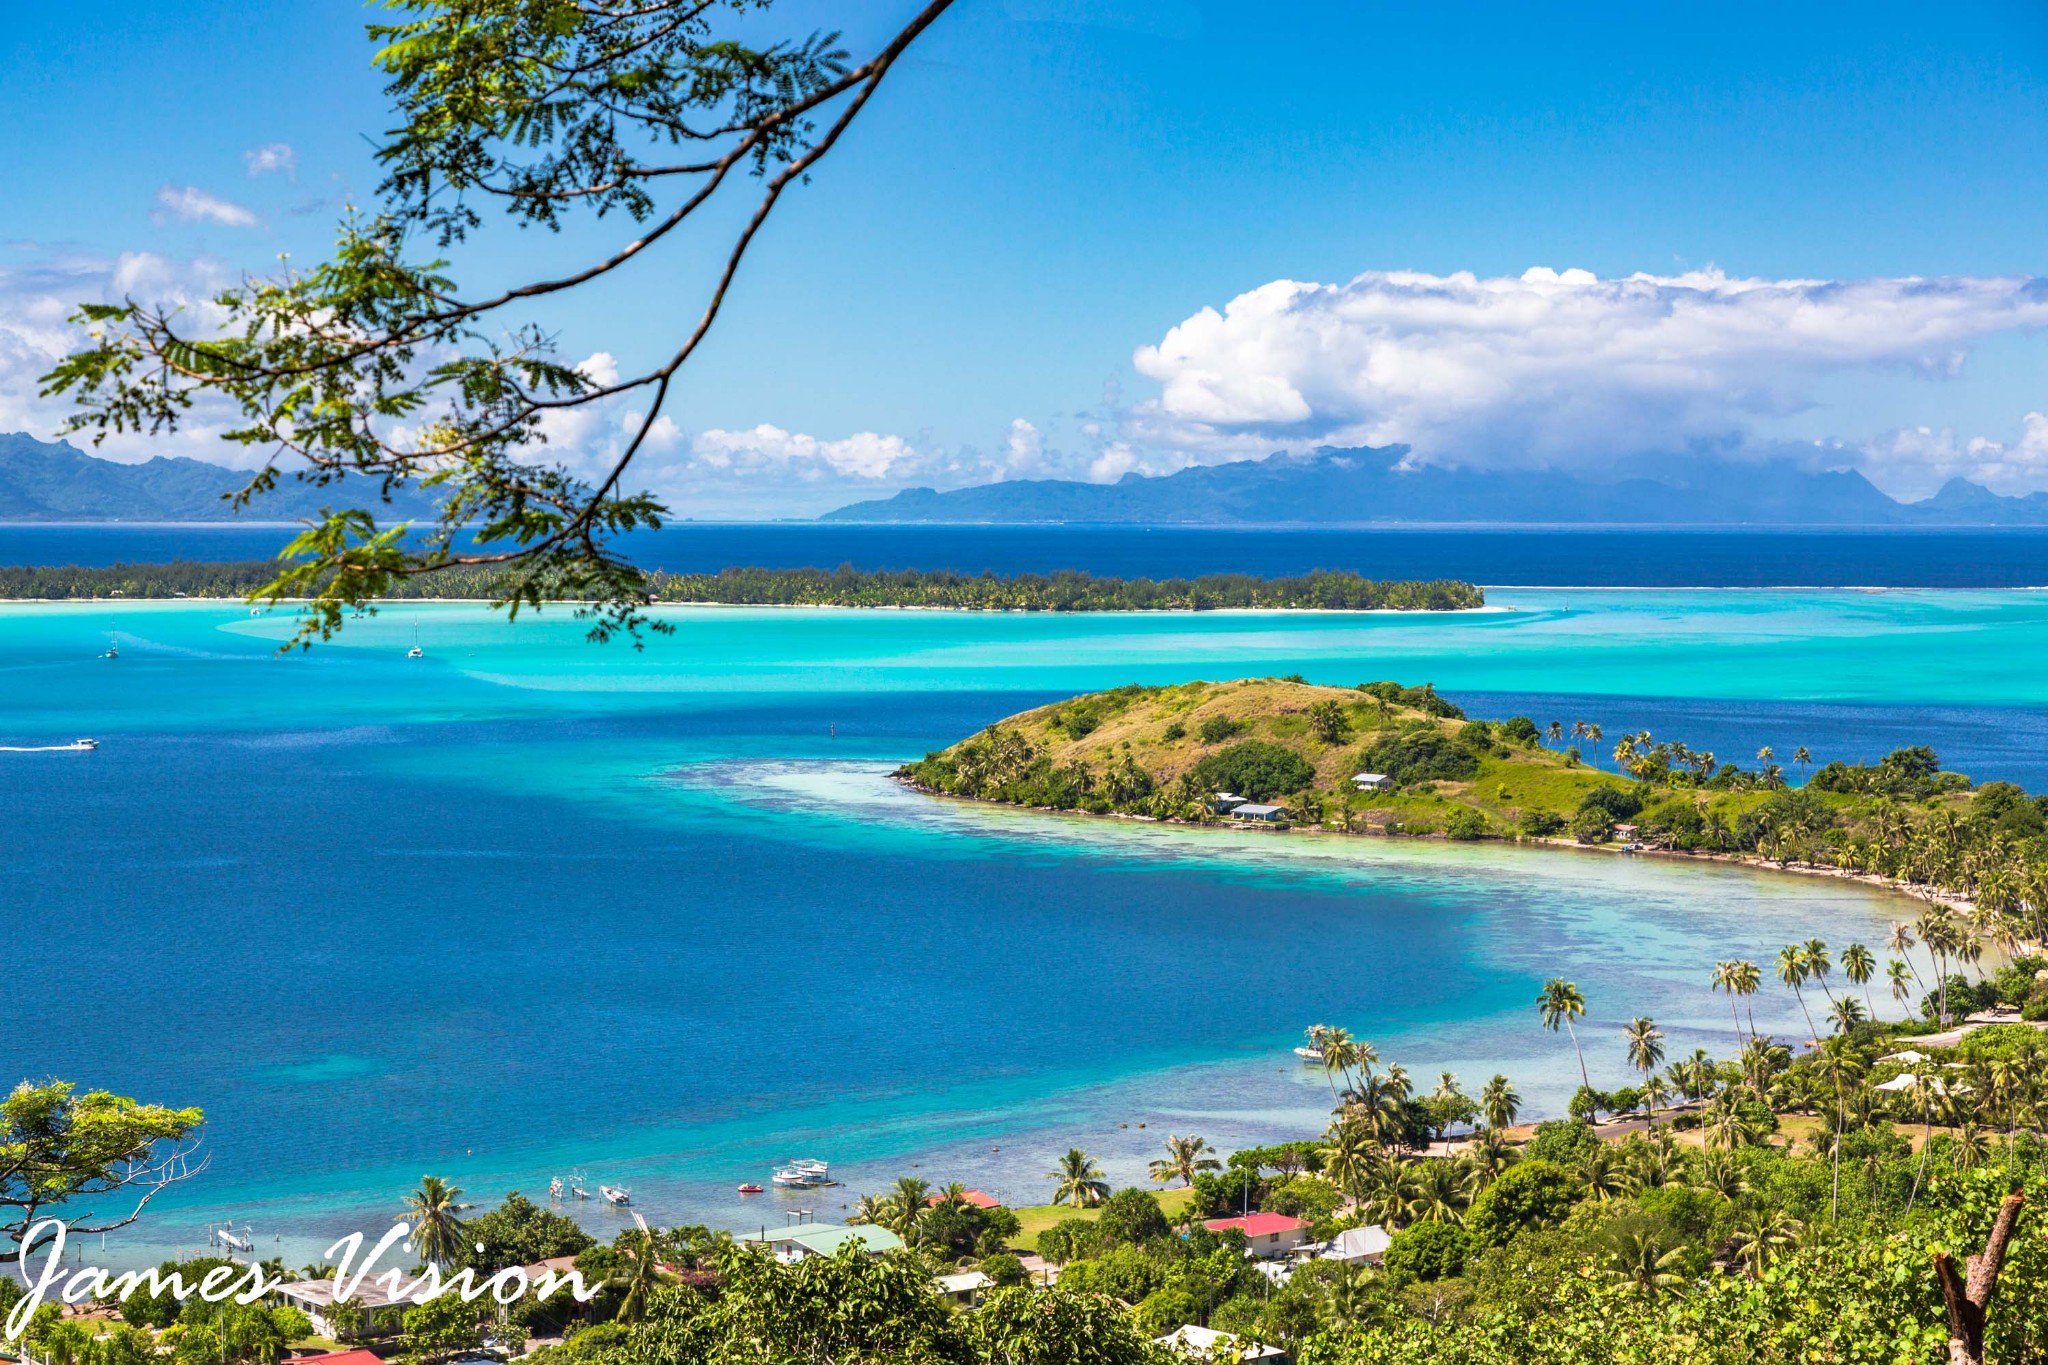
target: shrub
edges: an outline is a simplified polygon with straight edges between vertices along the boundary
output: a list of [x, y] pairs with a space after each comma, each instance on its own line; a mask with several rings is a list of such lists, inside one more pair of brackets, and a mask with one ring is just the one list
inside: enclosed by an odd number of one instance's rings
[[1040, 1234], [1037, 1242], [1039, 1253], [1047, 1260], [1062, 1264], [1092, 1257], [1100, 1249], [1102, 1241], [1101, 1231], [1093, 1219], [1070, 1218], [1062, 1220]]
[[1174, 721], [1169, 724], [1162, 733], [1162, 738], [1167, 742], [1177, 741], [1185, 737], [1187, 732], [1185, 726], [1180, 721]]
[[983, 1259], [979, 1268], [999, 1287], [1024, 1284], [1026, 1280], [1026, 1273], [1019, 1256], [1009, 1252], [1000, 1252]]
[[1599, 812], [1610, 823], [1630, 820], [1642, 811], [1643, 802], [1635, 792], [1628, 788], [1603, 784], [1587, 792], [1577, 807], [1577, 813]]
[[1449, 814], [1445, 826], [1445, 834], [1452, 840], [1469, 841], [1478, 840], [1487, 836], [1489, 829], [1486, 819], [1480, 812], [1469, 807], [1460, 807]]
[[1613, 821], [1602, 810], [1581, 810], [1574, 815], [1568, 826], [1570, 834], [1581, 843], [1603, 843], [1611, 834]]
[[1312, 1222], [1321, 1222], [1333, 1216], [1345, 1197], [1335, 1186], [1321, 1178], [1280, 1178], [1270, 1184], [1260, 1203], [1260, 1210], [1304, 1218]]
[[1462, 1230], [1437, 1222], [1420, 1222], [1394, 1233], [1384, 1257], [1384, 1268], [1390, 1272], [1408, 1274], [1419, 1280], [1430, 1281], [1454, 1277], [1462, 1273], [1470, 1245], [1470, 1236]]
[[1524, 1230], [1553, 1227], [1561, 1222], [1578, 1197], [1578, 1181], [1569, 1169], [1552, 1160], [1528, 1158], [1507, 1169], [1474, 1199], [1466, 1215], [1465, 1226], [1474, 1247], [1500, 1246]]
[[1314, 769], [1305, 759], [1283, 747], [1266, 741], [1246, 740], [1199, 760], [1190, 774], [1197, 786], [1210, 790], [1227, 790], [1260, 801], [1307, 787], [1314, 781]]
[[1385, 773], [1399, 785], [1429, 780], [1463, 781], [1478, 775], [1479, 759], [1471, 751], [1457, 744], [1434, 726], [1384, 734], [1362, 752], [1359, 762], [1363, 770]]
[[1541, 733], [1531, 718], [1526, 716], [1515, 716], [1501, 723], [1497, 732], [1503, 740], [1525, 747], [1534, 747], [1541, 743]]
[[1333, 700], [1323, 700], [1312, 704], [1306, 712], [1308, 726], [1318, 739], [1329, 744], [1340, 743], [1350, 731], [1350, 721], [1342, 705]]
[[1575, 1163], [1586, 1152], [1600, 1144], [1587, 1123], [1576, 1120], [1552, 1120], [1538, 1124], [1533, 1138], [1523, 1154], [1530, 1159], [1568, 1165]]
[[1542, 809], [1524, 811], [1520, 818], [1519, 826], [1523, 833], [1533, 837], [1547, 837], [1557, 834], [1565, 828], [1565, 819], [1551, 811]]
[[1102, 1205], [1097, 1225], [1105, 1242], [1118, 1242], [1136, 1245], [1155, 1237], [1169, 1235], [1170, 1227], [1154, 1195], [1142, 1189], [1127, 1188], [1114, 1192]]
[[1208, 744], [1218, 743], [1243, 732], [1245, 727], [1242, 723], [1226, 715], [1214, 715], [1205, 719], [1201, 724], [1198, 731], [1201, 741]]

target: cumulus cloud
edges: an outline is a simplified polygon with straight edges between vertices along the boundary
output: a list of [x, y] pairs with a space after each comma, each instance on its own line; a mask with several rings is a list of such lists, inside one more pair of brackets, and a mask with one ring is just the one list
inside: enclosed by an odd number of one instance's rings
[[274, 173], [281, 174], [292, 181], [296, 181], [296, 152], [288, 143], [274, 142], [260, 147], [247, 150], [243, 154], [248, 175], [252, 178]]
[[260, 226], [260, 221], [254, 213], [244, 207], [192, 186], [178, 186], [166, 184], [157, 191], [156, 200], [158, 208], [154, 216], [161, 222], [170, 219], [187, 222], [208, 222], [233, 228], [252, 228]]
[[[84, 330], [67, 321], [81, 303], [117, 302], [130, 296], [176, 307], [195, 330], [203, 332], [223, 321], [210, 297], [233, 278], [222, 262], [205, 259], [179, 262], [149, 252], [128, 252], [112, 258], [58, 254], [0, 268], [0, 432], [25, 431], [41, 439], [53, 439], [72, 410], [69, 399], [40, 397], [40, 377], [86, 341]], [[144, 459], [157, 454], [186, 454], [220, 463], [249, 463], [259, 458], [244, 447], [221, 443], [219, 433], [233, 423], [233, 414], [203, 402], [175, 434], [113, 436], [92, 452], [111, 459]]]
[[1244, 454], [1321, 444], [1411, 443], [1419, 460], [1474, 465], [1593, 463], [1740, 430], [1747, 421], [1805, 411], [1822, 380], [1845, 373], [1884, 370], [1943, 377], [1957, 373], [1972, 343], [1995, 333], [2048, 325], [2048, 280], [2032, 278], [1896, 278], [1853, 281], [1736, 279], [1715, 270], [1603, 279], [1585, 271], [1536, 268], [1514, 278], [1371, 271], [1339, 286], [1278, 280], [1193, 315], [1135, 353], [1134, 365], [1160, 392], [1126, 412], [1126, 436], [1142, 444]]
[[870, 480], [887, 479], [893, 472], [906, 471], [920, 461], [919, 452], [901, 436], [862, 432], [838, 440], [824, 440], [764, 423], [744, 431], [708, 430], [697, 435], [692, 448], [697, 459], [711, 468], [723, 470], [772, 471], [808, 481], [837, 475]]
[[1915, 427], [1889, 432], [1862, 445], [1858, 465], [1875, 482], [1896, 496], [1918, 497], [1930, 494], [1949, 479], [1961, 477], [2003, 494], [2018, 494], [2048, 487], [2048, 413], [2030, 411], [2022, 418], [2018, 439], [2008, 442], [1981, 436], [1962, 437], [1951, 427]]

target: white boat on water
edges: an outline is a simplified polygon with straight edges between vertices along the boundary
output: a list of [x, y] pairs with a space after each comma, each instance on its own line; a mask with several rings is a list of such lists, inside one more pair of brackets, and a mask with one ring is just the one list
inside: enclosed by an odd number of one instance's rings
[[608, 1185], [600, 1185], [599, 1189], [602, 1197], [608, 1202], [614, 1205], [623, 1206], [630, 1203], [629, 1193], [625, 1189]]
[[1305, 1061], [1320, 1063], [1323, 1059], [1323, 1052], [1318, 1048], [1304, 1045], [1300, 1045], [1293, 1048], [1294, 1054]]
[[772, 1180], [776, 1185], [787, 1188], [814, 1188], [833, 1184], [829, 1171], [829, 1163], [813, 1160], [795, 1160], [773, 1174]]

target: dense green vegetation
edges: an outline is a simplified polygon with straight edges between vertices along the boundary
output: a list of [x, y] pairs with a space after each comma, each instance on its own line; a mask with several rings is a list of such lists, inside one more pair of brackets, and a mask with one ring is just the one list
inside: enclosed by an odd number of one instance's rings
[[[1302, 577], [1270, 579], [1234, 574], [1167, 580], [1100, 578], [1077, 572], [1005, 576], [913, 571], [862, 572], [843, 565], [838, 570], [731, 568], [715, 574], [649, 573], [646, 580], [649, 599], [667, 602], [1061, 612], [1230, 609], [1459, 610], [1483, 606], [1483, 591], [1467, 582], [1371, 580], [1349, 572], [1314, 572]], [[178, 561], [170, 564], [0, 568], [0, 599], [66, 599], [204, 597], [244, 598], [276, 576], [274, 563], [209, 563]], [[384, 595], [402, 599], [427, 597], [502, 600], [511, 590], [511, 571], [449, 568], [430, 577], [399, 580]]]
[[[1976, 785], [1923, 746], [1900, 749], [1874, 765], [1814, 764], [1803, 746], [1793, 757], [1811, 778], [1794, 786], [1768, 747], [1749, 769], [1647, 732], [1620, 735], [1604, 770], [1599, 724], [1475, 719], [1431, 688], [1376, 681], [1348, 689], [1310, 684], [1297, 677], [1113, 689], [1021, 713], [901, 769], [898, 776], [929, 791], [1046, 808], [1189, 822], [1227, 821], [1218, 792], [1286, 806], [1293, 827], [1349, 833], [1557, 841], [1741, 858], [1784, 868], [1845, 873], [1889, 881], [1930, 902], [1910, 929], [1935, 957], [1943, 975], [1989, 948], [2048, 935], [2048, 800], [2001, 781]], [[1362, 772], [1382, 775], [1384, 787], [1362, 790], [1352, 779]], [[2026, 1008], [2048, 1018], [2048, 989]]]

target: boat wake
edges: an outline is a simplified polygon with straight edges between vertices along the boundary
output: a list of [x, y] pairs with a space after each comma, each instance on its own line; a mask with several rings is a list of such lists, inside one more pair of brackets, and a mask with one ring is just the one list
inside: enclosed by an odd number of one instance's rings
[[0, 752], [19, 753], [79, 752], [89, 752], [98, 748], [98, 741], [90, 739], [81, 739], [68, 744], [37, 746], [0, 746]]

